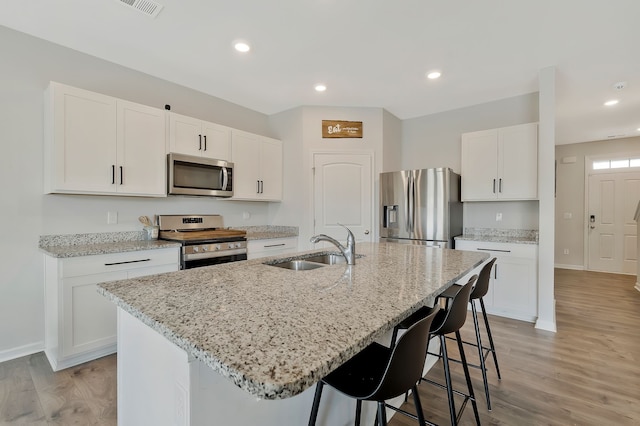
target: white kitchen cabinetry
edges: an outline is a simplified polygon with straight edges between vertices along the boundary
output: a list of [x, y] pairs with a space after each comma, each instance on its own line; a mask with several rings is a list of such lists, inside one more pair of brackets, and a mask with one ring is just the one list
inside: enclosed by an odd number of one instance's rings
[[533, 200], [537, 199], [538, 142], [537, 123], [530, 123], [521, 125], [462, 134], [462, 201], [523, 200]]
[[228, 161], [231, 157], [231, 129], [227, 127], [174, 113], [170, 113], [169, 118], [169, 151], [171, 152], [222, 160]]
[[179, 247], [69, 258], [57, 258], [45, 255], [45, 353], [54, 371], [66, 368], [116, 352], [116, 306], [109, 300], [97, 293], [97, 284], [102, 282], [125, 279], [179, 270]]
[[165, 111], [57, 83], [51, 82], [46, 95], [48, 104], [45, 109], [45, 162], [44, 183], [45, 193], [107, 194], [152, 196], [166, 196], [165, 121]]
[[[488, 293], [484, 298], [485, 306], [488, 313], [530, 322], [535, 322], [537, 315], [537, 282], [538, 246], [534, 244], [501, 243], [463, 240], [456, 240], [456, 249], [461, 250], [480, 251], [488, 253], [491, 258], [496, 257], [497, 259], [492, 270]], [[481, 266], [468, 275], [479, 273]], [[460, 282], [465, 282], [464, 278]]]
[[296, 237], [288, 237], [286, 238], [279, 238], [255, 240], [249, 240], [247, 243], [247, 257], [249, 260], [264, 257], [280, 255], [297, 252], [298, 238]]
[[241, 131], [232, 130], [232, 160], [234, 164], [234, 194], [233, 199], [246, 200], [282, 201], [283, 162], [282, 157], [283, 153], [281, 141]]

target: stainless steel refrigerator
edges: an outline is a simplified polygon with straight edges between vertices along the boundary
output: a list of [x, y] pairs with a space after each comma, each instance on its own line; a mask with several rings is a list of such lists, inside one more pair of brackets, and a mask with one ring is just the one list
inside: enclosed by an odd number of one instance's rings
[[381, 173], [380, 178], [380, 238], [381, 242], [395, 242], [431, 245], [446, 248], [454, 248], [454, 237], [462, 234], [463, 218], [463, 210], [460, 198], [460, 176], [448, 168], [432, 168], [434, 169], [410, 170]]

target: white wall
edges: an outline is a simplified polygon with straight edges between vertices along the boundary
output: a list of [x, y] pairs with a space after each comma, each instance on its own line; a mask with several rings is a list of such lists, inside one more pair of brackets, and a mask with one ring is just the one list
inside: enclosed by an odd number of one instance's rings
[[[459, 174], [461, 170], [461, 133], [502, 127], [538, 121], [538, 92], [422, 117], [402, 121], [402, 169], [441, 167], [449, 167]], [[507, 229], [538, 229], [538, 203], [534, 201], [524, 201], [520, 202], [464, 202], [464, 227], [483, 227]], [[503, 213], [502, 222], [495, 222], [496, 213]]]
[[[555, 157], [557, 162], [555, 219], [556, 223], [555, 246], [555, 264], [582, 270], [585, 266], [584, 261], [584, 233], [586, 225], [585, 198], [586, 191], [585, 184], [585, 157], [590, 156], [613, 155], [621, 153], [640, 153], [640, 137], [561, 145], [555, 147]], [[569, 159], [575, 156], [575, 162], [564, 163], [563, 159]], [[564, 219], [564, 213], [571, 213], [572, 219]], [[570, 254], [564, 255], [564, 249], [568, 249]]]
[[[43, 111], [44, 91], [51, 80], [161, 108], [170, 103], [173, 111], [267, 136], [273, 136], [266, 116], [234, 104], [65, 48], [5, 28], [0, 26], [0, 51], [3, 55], [0, 70], [0, 144], [2, 148], [0, 159], [0, 222], [3, 226], [0, 253], [0, 360], [41, 349], [44, 331], [43, 278], [43, 258], [37, 247], [39, 235], [46, 234], [141, 230], [136, 218], [141, 214], [150, 215], [157, 213], [219, 213], [224, 216], [226, 225], [264, 225], [268, 219], [268, 204], [209, 200], [181, 197], [165, 199], [83, 196], [43, 195]], [[106, 225], [107, 211], [118, 211], [119, 224]], [[243, 211], [252, 212], [252, 218], [246, 222], [241, 219]]]

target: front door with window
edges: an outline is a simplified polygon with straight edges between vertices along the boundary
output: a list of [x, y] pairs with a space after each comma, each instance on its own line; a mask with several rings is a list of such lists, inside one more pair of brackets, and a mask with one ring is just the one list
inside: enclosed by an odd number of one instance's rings
[[637, 227], [634, 216], [640, 197], [640, 171], [590, 174], [588, 184], [588, 210], [587, 215], [588, 237], [588, 270], [616, 273], [637, 274]]

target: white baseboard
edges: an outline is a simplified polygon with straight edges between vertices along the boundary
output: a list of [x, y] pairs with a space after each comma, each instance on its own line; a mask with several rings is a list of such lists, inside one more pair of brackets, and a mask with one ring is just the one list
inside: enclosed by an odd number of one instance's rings
[[577, 265], [559, 264], [554, 264], [555, 268], [563, 269], [576, 270], [581, 270], [579, 271], [585, 270], [584, 266], [582, 265]]
[[40, 352], [44, 350], [44, 341], [34, 343], [6, 350], [0, 351], [0, 362], [3, 362]]

